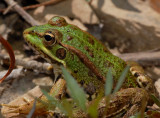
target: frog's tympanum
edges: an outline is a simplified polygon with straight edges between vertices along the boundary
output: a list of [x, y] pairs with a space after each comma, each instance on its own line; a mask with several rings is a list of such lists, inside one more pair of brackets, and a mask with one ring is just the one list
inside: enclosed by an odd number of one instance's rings
[[[114, 84], [113, 87], [115, 87], [119, 77], [126, 66], [126, 62], [119, 58], [115, 56], [99, 41], [94, 37], [88, 33], [73, 25], [67, 23], [64, 18], [57, 16], [49, 20], [47, 24], [39, 26], [35, 26], [27, 29], [24, 32], [24, 37], [28, 44], [29, 44], [37, 51], [46, 59], [53, 64], [63, 65], [71, 74], [85, 89], [87, 93], [91, 95], [100, 91], [104, 91], [104, 84], [106, 79], [105, 78], [109, 68], [111, 68], [114, 80]], [[149, 100], [149, 93], [156, 93], [151, 79], [146, 75], [144, 73], [140, 67], [136, 65], [132, 67], [133, 63], [129, 63], [130, 67], [131, 65], [130, 71], [127, 75], [125, 80], [120, 91], [115, 94], [111, 97], [110, 104], [107, 109], [108, 109], [106, 117], [112, 117], [118, 114], [122, 114], [124, 117], [128, 117], [136, 113], [141, 109], [142, 102], [144, 99], [143, 105], [146, 106]], [[103, 112], [103, 109], [100, 108], [99, 112]]]

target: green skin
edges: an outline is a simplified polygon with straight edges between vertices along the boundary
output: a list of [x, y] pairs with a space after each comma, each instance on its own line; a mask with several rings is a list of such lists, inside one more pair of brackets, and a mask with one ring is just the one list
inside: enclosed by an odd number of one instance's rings
[[[33, 46], [36, 47], [36, 50], [40, 51], [46, 55], [50, 57], [50, 61], [54, 60], [59, 63], [63, 64], [71, 73], [73, 77], [77, 79], [77, 81], [85, 84], [92, 83], [96, 86], [100, 85], [101, 87], [102, 83], [101, 80], [97, 79], [97, 77], [93, 71], [89, 67], [85, 65], [81, 59], [79, 59], [79, 55], [75, 54], [72, 50], [69, 50], [61, 45], [58, 44], [58, 42], [74, 47], [75, 49], [80, 51], [89, 59], [100, 74], [102, 76], [105, 78], [109, 68], [110, 66], [112, 69], [112, 73], [114, 77], [115, 84], [116, 86], [117, 79], [126, 66], [126, 62], [121, 59], [115, 56], [107, 50], [105, 46], [94, 37], [88, 33], [73, 25], [66, 23], [66, 22], [63, 18], [59, 17], [53, 17], [47, 24], [39, 26], [35, 26], [25, 30], [24, 33], [24, 37], [27, 42]], [[137, 83], [131, 73], [129, 72], [126, 78], [125, 84], [122, 86], [125, 88], [131, 87], [135, 87]], [[50, 47], [50, 44], [45, 44], [46, 41], [45, 36], [47, 32], [51, 32], [49, 34], [56, 36], [55, 37], [56, 43], [51, 45]], [[61, 49], [60, 52], [56, 50]], [[65, 50], [65, 55], [64, 53]]]
[[[99, 42], [96, 38], [86, 32], [75, 26], [67, 23], [64, 18], [56, 16], [51, 19], [47, 24], [39, 26], [35, 26], [27, 29], [24, 32], [24, 37], [27, 42], [36, 50], [41, 53], [44, 57], [52, 63], [57, 63], [58, 65], [63, 64], [77, 81], [81, 83], [84, 87], [88, 88], [92, 86], [98, 91], [104, 90], [104, 86], [105, 78], [110, 67], [114, 78], [114, 87], [115, 87], [119, 77], [126, 66], [126, 62], [110, 53], [106, 47]], [[134, 72], [129, 72], [126, 77], [125, 81], [122, 86], [121, 90], [125, 90], [117, 93], [113, 96], [111, 105], [108, 107], [108, 111], [113, 111], [109, 113], [108, 117], [113, 116], [116, 114], [121, 113], [121, 111], [126, 109], [131, 106], [132, 106], [128, 112], [126, 116], [127, 117], [140, 110], [140, 105], [144, 96], [146, 99], [146, 104], [147, 104], [149, 93], [156, 93], [151, 79], [142, 72], [140, 71], [136, 72], [135, 68], [129, 68]], [[143, 88], [137, 88], [138, 86]]]

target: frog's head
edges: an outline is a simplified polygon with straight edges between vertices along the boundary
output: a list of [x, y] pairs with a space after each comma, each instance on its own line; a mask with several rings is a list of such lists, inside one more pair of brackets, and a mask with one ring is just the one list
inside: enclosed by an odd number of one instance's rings
[[64, 59], [66, 58], [67, 54], [66, 49], [62, 46], [58, 44], [62, 41], [63, 36], [60, 30], [57, 29], [60, 28], [61, 28], [67, 25], [67, 23], [64, 18], [60, 17], [56, 16], [58, 17], [53, 17], [48, 23], [44, 25], [36, 26], [26, 29], [23, 34], [24, 38], [28, 44], [32, 47], [48, 60], [53, 62], [53, 60], [64, 65], [65, 67], [65, 63]]

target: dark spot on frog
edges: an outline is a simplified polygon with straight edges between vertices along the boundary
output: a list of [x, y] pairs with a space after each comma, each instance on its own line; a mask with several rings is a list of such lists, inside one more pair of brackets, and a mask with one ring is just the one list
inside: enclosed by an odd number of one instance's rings
[[67, 32], [70, 32], [68, 29]]
[[89, 54], [93, 59], [94, 57], [94, 56], [93, 52], [89, 52]]
[[134, 77], [136, 77], [140, 76], [139, 73], [135, 72], [137, 73], [134, 73]]
[[63, 48], [61, 48], [57, 50], [56, 53], [56, 57], [58, 57], [60, 59], [64, 59], [66, 56], [66, 50]]
[[104, 67], [108, 68], [109, 67], [113, 67], [113, 64], [111, 62], [107, 61], [105, 61], [103, 65], [104, 65]]
[[90, 50], [88, 46], [84, 46], [84, 48], [88, 53]]
[[114, 67], [114, 65], [110, 62], [108, 62], [108, 66], [110, 67]]
[[142, 82], [143, 87], [148, 87], [146, 86], [150, 83], [146, 82]]
[[34, 33], [35, 31], [36, 30], [32, 30], [31, 33]]
[[93, 72], [89, 70], [88, 75], [88, 76], [93, 77], [94, 77], [94, 73]]
[[107, 53], [108, 52], [110, 52], [105, 48], [103, 48], [103, 51]]
[[67, 36], [67, 40], [69, 41], [73, 39], [73, 37], [71, 36]]
[[74, 73], [78, 73], [78, 70], [74, 70]]
[[82, 79], [79, 83], [82, 85], [86, 84], [85, 83], [84, 79], [83, 81]]
[[92, 38], [88, 38], [89, 43], [93, 45], [94, 45], [94, 40]]
[[92, 95], [96, 92], [96, 88], [93, 83], [89, 83], [85, 88], [85, 91], [88, 93], [86, 94]]
[[74, 60], [74, 55], [75, 54], [71, 53], [71, 59]]
[[88, 46], [85, 46], [84, 48], [89, 54], [93, 59], [94, 56], [93, 51], [90, 50]]
[[103, 65], [106, 69], [108, 67], [108, 63], [105, 62]]

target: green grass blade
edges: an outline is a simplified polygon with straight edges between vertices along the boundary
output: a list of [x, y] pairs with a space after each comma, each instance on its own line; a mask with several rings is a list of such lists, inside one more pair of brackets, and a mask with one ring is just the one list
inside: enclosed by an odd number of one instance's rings
[[130, 67], [127, 65], [123, 71], [119, 79], [118, 78], [118, 82], [113, 92], [114, 93], [118, 91], [123, 83], [125, 79], [127, 74]]
[[73, 99], [77, 104], [83, 111], [86, 111], [86, 104], [85, 106], [86, 102], [86, 96], [84, 90], [80, 87], [76, 81], [68, 72], [62, 65], [61, 68], [65, 78], [64, 79], [66, 80], [68, 91], [69, 89], [70, 94]]
[[27, 118], [32, 118], [33, 115], [35, 111], [36, 107], [36, 98], [33, 104], [33, 106], [29, 113], [26, 117]]
[[109, 68], [106, 78], [105, 89], [105, 96], [109, 96], [107, 95], [111, 94], [112, 89], [113, 85], [113, 78], [111, 68]]
[[92, 102], [87, 108], [87, 112], [91, 118], [98, 118], [98, 106], [103, 97], [103, 93], [99, 93], [99, 94], [96, 99], [92, 101]]
[[151, 98], [158, 107], [160, 107], [160, 101], [155, 95], [151, 94], [150, 96]]

